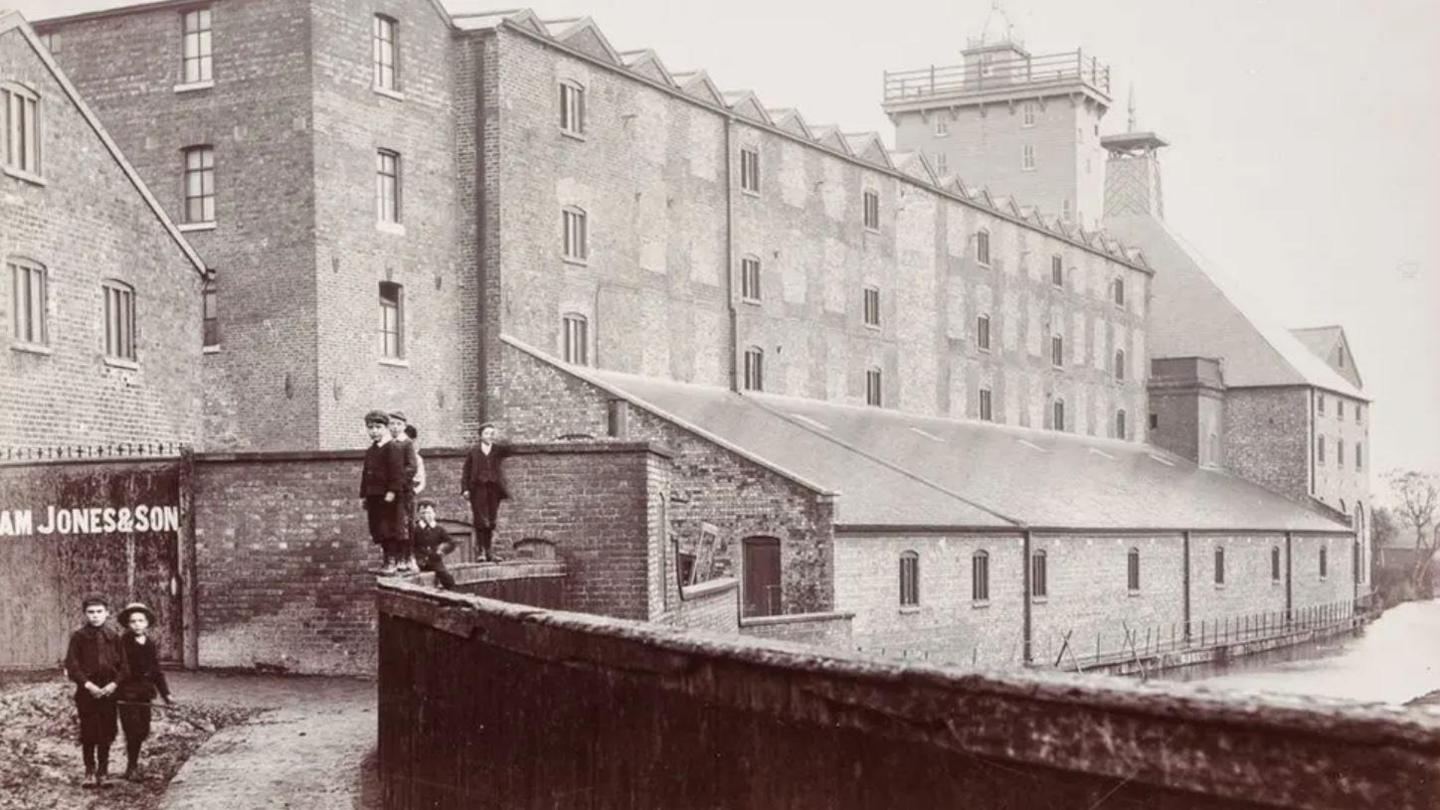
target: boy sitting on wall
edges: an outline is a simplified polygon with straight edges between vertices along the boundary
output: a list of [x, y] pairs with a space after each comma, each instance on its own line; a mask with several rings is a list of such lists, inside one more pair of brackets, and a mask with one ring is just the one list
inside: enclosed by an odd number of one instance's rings
[[429, 499], [421, 499], [417, 505], [417, 520], [414, 530], [414, 552], [420, 571], [434, 571], [437, 586], [443, 589], [453, 589], [456, 582], [445, 566], [444, 557], [456, 548], [445, 530], [437, 526], [435, 503]]

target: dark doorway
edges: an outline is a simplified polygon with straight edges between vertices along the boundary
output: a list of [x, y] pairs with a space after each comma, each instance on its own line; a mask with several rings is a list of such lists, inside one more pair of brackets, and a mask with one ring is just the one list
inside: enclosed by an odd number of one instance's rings
[[752, 537], [743, 540], [743, 585], [742, 589], [743, 611], [744, 616], [769, 616], [781, 613], [781, 586], [780, 545], [778, 539], [765, 537]]

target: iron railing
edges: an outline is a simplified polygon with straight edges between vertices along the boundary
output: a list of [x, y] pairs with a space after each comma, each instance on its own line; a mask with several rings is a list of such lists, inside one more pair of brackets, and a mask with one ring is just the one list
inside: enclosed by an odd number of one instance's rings
[[926, 98], [975, 94], [988, 91], [1029, 88], [1068, 83], [1080, 82], [1108, 96], [1110, 92], [1110, 67], [1078, 49], [1071, 52], [1034, 56], [1006, 55], [987, 60], [984, 53], [972, 62], [960, 65], [938, 66], [893, 72], [886, 71], [884, 75], [884, 99], [885, 103], [922, 100]]

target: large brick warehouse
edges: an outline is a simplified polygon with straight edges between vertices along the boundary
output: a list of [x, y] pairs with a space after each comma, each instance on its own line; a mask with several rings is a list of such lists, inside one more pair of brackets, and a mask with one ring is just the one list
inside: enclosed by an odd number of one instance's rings
[[[1086, 638], [1097, 660], [1118, 654], [1136, 626], [1188, 639], [1191, 628], [1323, 609], [1347, 615], [1368, 593], [1368, 401], [1341, 329], [1281, 330], [1222, 289], [1164, 224], [1153, 133], [1099, 134], [1109, 102], [1109, 70], [1088, 56], [1032, 56], [1011, 39], [972, 42], [949, 84], [886, 80], [886, 105], [902, 149], [721, 88], [702, 70], [672, 71], [653, 50], [618, 51], [590, 19], [546, 21], [527, 11], [464, 16], [430, 0], [184, 0], [0, 26], [0, 90], [38, 103], [40, 155], [59, 168], [85, 130], [63, 116], [68, 92], [154, 210], [127, 247], [194, 258], [174, 297], [143, 297], [134, 334], [157, 342], [124, 370], [167, 381], [149, 432], [133, 436], [129, 415], [73, 433], [9, 432], [8, 497], [40, 498], [36, 472], [92, 462], [44, 458], [47, 447], [149, 440], [194, 446], [177, 463], [181, 523], [166, 561], [187, 663], [364, 672], [374, 664], [370, 557], [353, 489], [366, 409], [404, 409], [419, 426], [443, 518], [460, 535], [459, 452], [491, 420], [515, 443], [516, 499], [502, 511], [501, 542], [563, 563], [576, 608], [634, 618], [992, 665], [1050, 664], [1071, 638]], [[7, 169], [2, 204], [39, 223], [58, 209], [110, 212], [115, 197], [66, 205], [63, 173], [47, 185]], [[93, 389], [90, 380], [40, 370], [49, 387], [0, 382], [0, 399], [27, 413]], [[12, 363], [59, 361], [60, 348], [21, 331], [19, 293], [0, 301]], [[17, 269], [47, 258], [0, 226], [0, 252]], [[82, 299], [57, 274], [42, 305], [58, 312]]]

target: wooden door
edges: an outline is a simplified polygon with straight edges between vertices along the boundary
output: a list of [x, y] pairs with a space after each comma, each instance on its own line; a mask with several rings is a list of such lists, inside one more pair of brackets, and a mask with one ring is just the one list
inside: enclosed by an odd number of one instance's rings
[[745, 616], [767, 616], [781, 614], [781, 574], [779, 541], [775, 538], [761, 537], [751, 537], [743, 540], [743, 574], [742, 587], [743, 611]]

